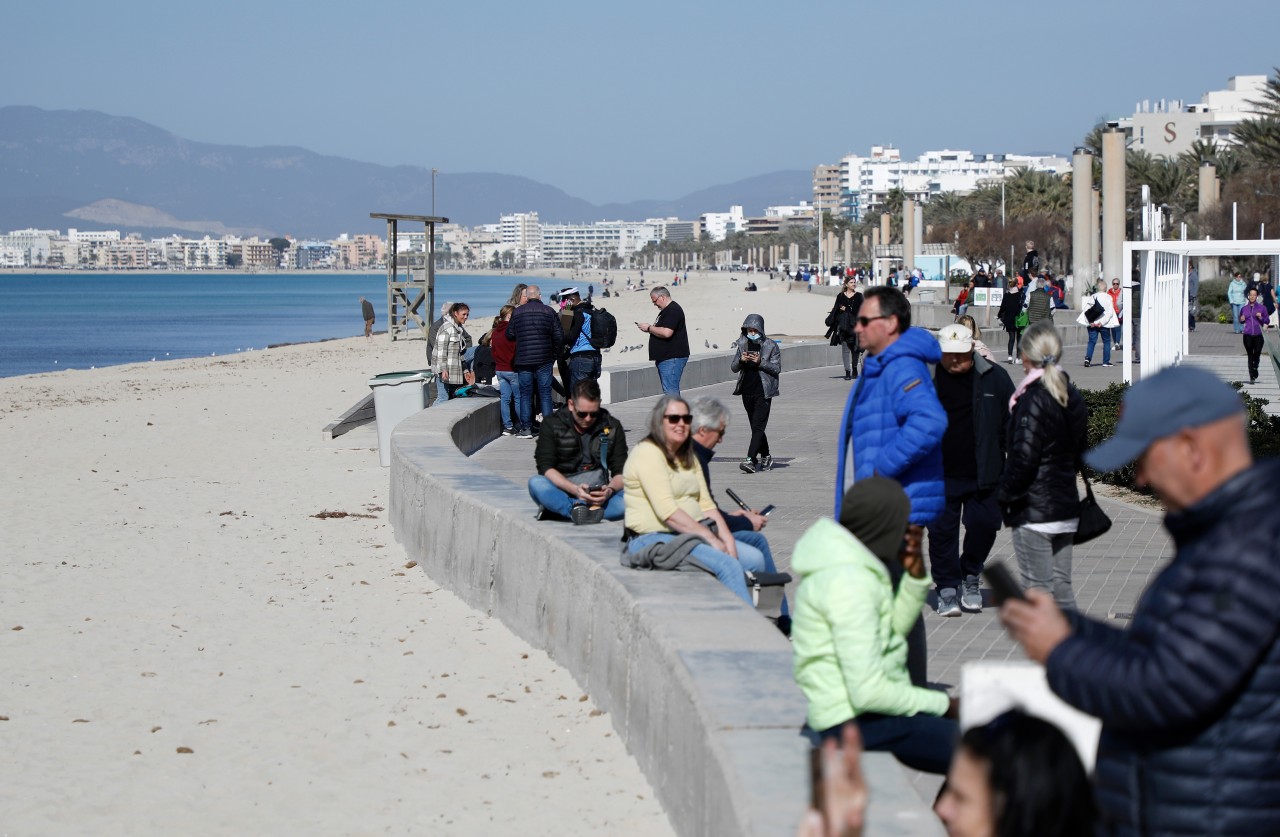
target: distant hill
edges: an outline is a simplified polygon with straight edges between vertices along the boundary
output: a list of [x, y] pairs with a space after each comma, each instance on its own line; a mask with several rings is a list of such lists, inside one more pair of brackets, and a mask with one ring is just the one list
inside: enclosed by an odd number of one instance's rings
[[[244, 147], [188, 141], [140, 120], [89, 111], [49, 111], [27, 106], [0, 107], [0, 228], [113, 228], [147, 234], [287, 234], [299, 237], [331, 237], [343, 232], [385, 232], [385, 225], [367, 218], [370, 211], [427, 214], [431, 208], [430, 170], [414, 166], [384, 166], [317, 154], [298, 147]], [[597, 206], [549, 185], [514, 175], [491, 173], [438, 173], [437, 212], [465, 225], [496, 222], [502, 213], [536, 211], [545, 223], [674, 216], [689, 220], [704, 212], [724, 211], [732, 204], [742, 204], [748, 214], [760, 214], [767, 205], [795, 203], [812, 195], [809, 171], [776, 172], [704, 189], [671, 201], [650, 200]]]

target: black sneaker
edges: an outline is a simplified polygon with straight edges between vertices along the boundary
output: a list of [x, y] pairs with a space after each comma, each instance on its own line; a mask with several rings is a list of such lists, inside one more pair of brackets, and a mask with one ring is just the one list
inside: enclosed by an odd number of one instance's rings
[[760, 457], [759, 464], [759, 470], [766, 471], [770, 471], [772, 468], [773, 460], [771, 455], [765, 455]]
[[1088, 359], [1086, 359], [1083, 365], [1086, 367], [1090, 367], [1092, 362]]
[[501, 436], [506, 437], [510, 437], [516, 435], [516, 430], [511, 427], [504, 427], [501, 432]]
[[846, 371], [844, 375], [844, 380], [848, 381], [852, 379], [852, 375], [850, 371]]
[[749, 458], [745, 458], [740, 464], [740, 470], [748, 474], [752, 474], [756, 473], [756, 466], [753, 460]]

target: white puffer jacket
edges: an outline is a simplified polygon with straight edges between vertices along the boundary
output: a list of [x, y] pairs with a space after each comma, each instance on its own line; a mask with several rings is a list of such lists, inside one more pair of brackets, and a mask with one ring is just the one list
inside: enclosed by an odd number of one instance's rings
[[[1083, 300], [1081, 306], [1081, 313], [1076, 320], [1080, 325], [1110, 328], [1119, 326], [1120, 322], [1115, 309], [1113, 300], [1109, 294], [1104, 291], [1090, 295]], [[1103, 316], [1091, 324], [1085, 314], [1093, 305], [1095, 300], [1103, 306], [1104, 312]]]

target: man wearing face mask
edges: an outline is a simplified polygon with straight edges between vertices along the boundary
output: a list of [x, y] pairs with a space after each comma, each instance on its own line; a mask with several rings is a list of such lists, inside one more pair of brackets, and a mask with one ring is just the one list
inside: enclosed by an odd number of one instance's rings
[[781, 370], [781, 356], [778, 344], [765, 336], [763, 317], [757, 314], [750, 314], [745, 319], [741, 329], [742, 334], [734, 343], [734, 354], [730, 370], [739, 374], [734, 394], [741, 396], [751, 430], [751, 435], [747, 456], [739, 466], [742, 471], [749, 474], [770, 470], [773, 462], [766, 432], [772, 400], [779, 392], [779, 377]]

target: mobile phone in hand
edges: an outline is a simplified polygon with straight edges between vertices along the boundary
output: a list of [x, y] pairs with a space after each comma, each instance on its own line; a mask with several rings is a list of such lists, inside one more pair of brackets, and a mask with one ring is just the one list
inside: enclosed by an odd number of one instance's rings
[[982, 574], [991, 587], [997, 604], [1000, 604], [1009, 599], [1016, 599], [1025, 601], [1026, 598], [1022, 589], [1005, 565], [1001, 563], [993, 563], [984, 568]]
[[767, 516], [775, 509], [775, 505], [771, 504], [763, 508], [759, 513], [763, 516]]

